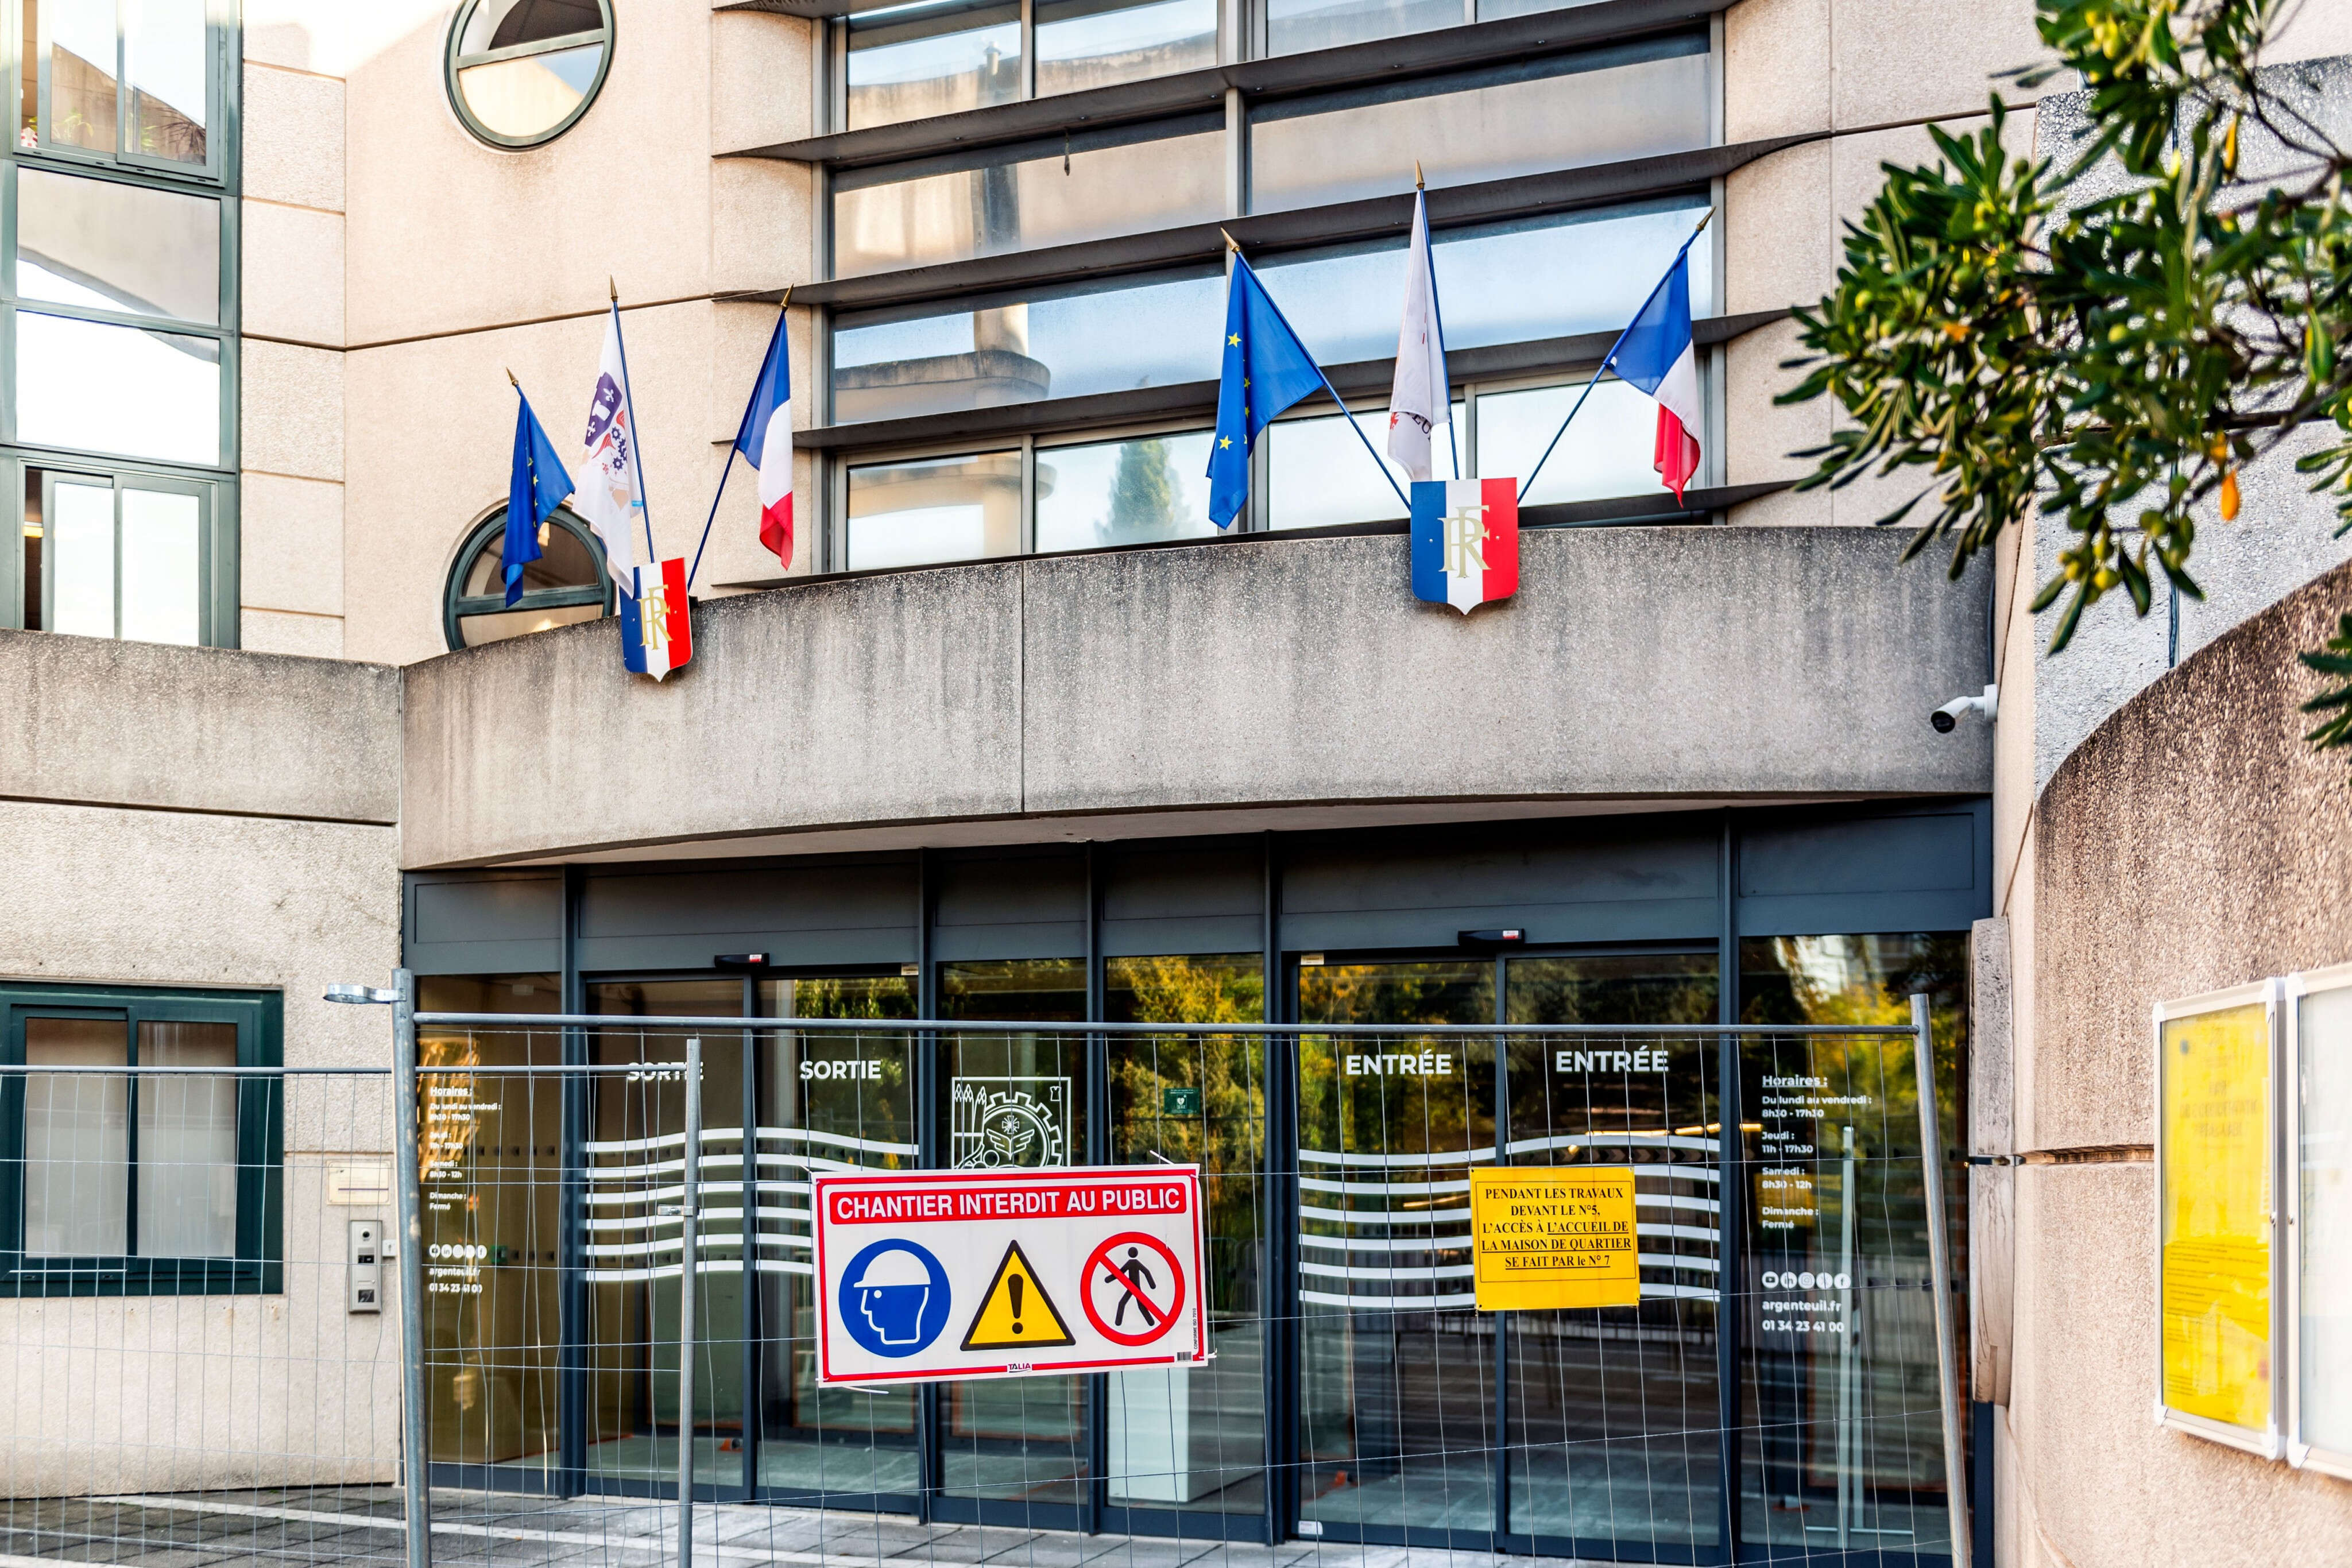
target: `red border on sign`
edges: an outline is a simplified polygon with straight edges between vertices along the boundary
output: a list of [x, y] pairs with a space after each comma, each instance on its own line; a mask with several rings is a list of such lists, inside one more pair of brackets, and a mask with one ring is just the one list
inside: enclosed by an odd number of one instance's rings
[[[827, 1281], [822, 1205], [826, 1193], [845, 1186], [1034, 1183], [1042, 1176], [1077, 1180], [1131, 1181], [1139, 1178], [1181, 1177], [1187, 1181], [1192, 1213], [1192, 1251], [1196, 1264], [1205, 1265], [1205, 1224], [1198, 1166], [1159, 1165], [1145, 1166], [1079, 1166], [1045, 1169], [1025, 1168], [1017, 1173], [930, 1170], [818, 1175], [813, 1184], [815, 1281], [821, 1291], [819, 1301], [820, 1381], [832, 1381], [828, 1305], [821, 1292]], [[1034, 1375], [1159, 1365], [1206, 1360], [1208, 1307], [1204, 1279], [1194, 1317], [1193, 1344], [1188, 1354], [1045, 1361], [1017, 1364], [1024, 1374]], [[859, 1384], [931, 1381], [1014, 1373], [1016, 1363], [961, 1367], [952, 1371], [859, 1371], [853, 1379]]]
[[[1108, 1239], [1090, 1253], [1080, 1271], [1080, 1304], [1095, 1328], [1106, 1337], [1122, 1344], [1139, 1346], [1149, 1343], [1166, 1334], [1182, 1312], [1187, 1293], [1182, 1262], [1157, 1238], [1143, 1232], [1127, 1232]], [[1104, 1321], [1092, 1300], [1093, 1272], [1098, 1263], [1108, 1270], [1117, 1269], [1109, 1255], [1117, 1247], [1139, 1243], [1148, 1246], [1165, 1260], [1176, 1284], [1175, 1292], [1158, 1326], [1136, 1335], [1119, 1330]], [[1144, 1304], [1152, 1312], [1162, 1311], [1146, 1301]]]

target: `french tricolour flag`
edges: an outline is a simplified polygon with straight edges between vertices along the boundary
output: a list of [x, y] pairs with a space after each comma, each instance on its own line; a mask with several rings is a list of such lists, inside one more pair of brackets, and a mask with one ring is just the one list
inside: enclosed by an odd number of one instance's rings
[[793, 478], [789, 359], [785, 319], [781, 312], [758, 379], [749, 401], [734, 448], [759, 474], [757, 491], [761, 511], [760, 541], [789, 570], [793, 549]]
[[1701, 424], [1689, 299], [1687, 246], [1627, 329], [1612, 364], [1621, 379], [1653, 397], [1658, 405], [1654, 464], [1664, 485], [1681, 500], [1685, 485], [1696, 471], [1702, 449], [1696, 434]]

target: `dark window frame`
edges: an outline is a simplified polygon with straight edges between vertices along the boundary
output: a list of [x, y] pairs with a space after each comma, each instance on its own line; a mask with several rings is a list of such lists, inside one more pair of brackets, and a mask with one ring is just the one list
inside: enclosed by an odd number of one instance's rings
[[[228, 1258], [192, 1259], [129, 1255], [28, 1259], [23, 1252], [26, 1074], [12, 1072], [0, 1079], [0, 1298], [279, 1294], [283, 1291], [284, 1102], [281, 1080], [273, 1073], [237, 1080], [236, 1250]], [[138, 1186], [136, 1053], [142, 1021], [231, 1023], [236, 1030], [239, 1068], [276, 1069], [283, 1059], [283, 998], [280, 992], [20, 984], [0, 986], [0, 1065], [24, 1066], [26, 1019], [36, 1017], [121, 1019], [126, 1027], [127, 1115], [131, 1134], [125, 1175], [131, 1240], [135, 1246]]]
[[[484, 0], [464, 0], [454, 14], [445, 46], [444, 87], [453, 110], [469, 134], [488, 145], [505, 151], [522, 151], [544, 145], [563, 135], [585, 115], [597, 99], [607, 78], [616, 44], [616, 26], [612, 0], [595, 0], [603, 23], [599, 28], [472, 54], [460, 54], [460, 45], [467, 29]], [[467, 105], [457, 77], [463, 68], [556, 52], [593, 43], [603, 45], [596, 72], [577, 105], [549, 129], [526, 137], [510, 137], [485, 126]]]
[[511, 607], [506, 603], [502, 593], [467, 595], [462, 589], [475, 563], [493, 543], [502, 541], [508, 507], [499, 504], [474, 526], [458, 547], [445, 585], [443, 627], [446, 645], [452, 653], [472, 646], [462, 640], [460, 626], [464, 619], [479, 615], [575, 607], [591, 603], [601, 604], [604, 618], [615, 613], [615, 586], [602, 546], [590, 525], [566, 508], [560, 508], [547, 518], [549, 525], [564, 528], [585, 547], [597, 570], [598, 586], [526, 591]]

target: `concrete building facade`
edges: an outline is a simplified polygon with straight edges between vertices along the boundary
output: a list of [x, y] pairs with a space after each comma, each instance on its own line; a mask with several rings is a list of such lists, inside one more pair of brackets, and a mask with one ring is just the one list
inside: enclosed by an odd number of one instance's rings
[[[2288, 740], [2286, 659], [2342, 599], [2341, 547], [2306, 517], [2289, 549], [2217, 538], [2213, 599], [2157, 627], [2109, 615], [2053, 662], [2026, 607], [2054, 543], [2015, 540], [1957, 584], [1869, 524], [1901, 497], [1889, 484], [1797, 493], [1827, 406], [1778, 407], [1800, 306], [1832, 282], [1842, 225], [1937, 126], [1973, 129], [2000, 90], [2021, 150], [2080, 112], [2000, 76], [2040, 50], [2020, 0], [1597, 0], [1588, 5], [1032, 0], [877, 7], [851, 0], [517, 0], [121, 7], [11, 0], [19, 133], [5, 154], [8, 331], [0, 455], [25, 545], [0, 563], [0, 821], [18, 875], [0, 901], [0, 1063], [104, 1066], [173, 1008], [237, 1065], [381, 1066], [382, 1019], [320, 1003], [326, 985], [415, 970], [425, 1006], [468, 1011], [1025, 1020], [1065, 1034], [900, 1036], [869, 1103], [892, 1158], [952, 1163], [952, 1082], [1062, 1082], [1067, 1164], [1137, 1155], [1133, 1061], [1087, 1023], [1891, 1023], [1933, 995], [1970, 1291], [1961, 1305], [1978, 1562], [2331, 1561], [2352, 1525], [2352, 1485], [2153, 1427], [2152, 1107], [2138, 1031], [2158, 1000], [2352, 958], [2325, 918], [2233, 925], [2239, 894], [2311, 911], [2341, 904], [2340, 789]], [[1219, 1285], [1234, 1301], [1211, 1406], [1110, 1380], [902, 1402], [807, 1385], [789, 1221], [739, 1218], [732, 1322], [693, 1413], [660, 1404], [660, 1291], [590, 1281], [572, 1308], [515, 1290], [516, 1357], [485, 1355], [436, 1308], [436, 1479], [520, 1491], [646, 1493], [683, 1426], [714, 1496], [1165, 1534], [1455, 1546], [1654, 1562], [1949, 1560], [1940, 1446], [1916, 1399], [1851, 1461], [1759, 1372], [1777, 1331], [1700, 1289], [1552, 1335], [1485, 1329], [1444, 1294], [1454, 1253], [1391, 1228], [1376, 1270], [1276, 1203], [1322, 1154], [1338, 1172], [1538, 1135], [1459, 1082], [1380, 1103], [1423, 1132], [1318, 1124], [1346, 1069], [1202, 1057], [1194, 1082], [1268, 1084], [1232, 1179], [1269, 1183]], [[1526, 498], [1517, 595], [1467, 616], [1412, 598], [1402, 507], [1321, 394], [1267, 430], [1234, 530], [1204, 517], [1229, 233], [1379, 445], [1417, 163], [1428, 184], [1464, 476], [1520, 477], [1690, 230], [1704, 465], [1679, 501], [1655, 486], [1646, 401], [1606, 382]], [[97, 1409], [133, 1405], [143, 1320], [355, 1369], [340, 1391], [266, 1407], [272, 1455], [347, 1453], [312, 1427], [385, 1416], [397, 1321], [339, 1314], [334, 1270], [152, 1268], [128, 1219], [45, 1197], [30, 1086], [15, 1099], [0, 1227], [10, 1489], [68, 1493], [250, 1483], [265, 1469], [139, 1468], [140, 1442], [56, 1399], [43, 1347], [81, 1344]], [[520, 610], [497, 596], [518, 382], [569, 461], [616, 298], [655, 549], [698, 561], [693, 662], [658, 685], [623, 669], [602, 547], [559, 514]], [[797, 525], [789, 561], [761, 549], [751, 475], [730, 449], [786, 288]], [[1906, 1236], [1869, 1318], [1897, 1395], [1933, 1394], [1933, 1329]], [[546, 1103], [509, 1127], [519, 1226], [606, 1128]], [[380, 1211], [310, 1202], [294, 1170], [386, 1155], [334, 1117], [288, 1124], [288, 1232]], [[809, 1113], [782, 1089], [817, 1048], [772, 1036], [728, 1089], [736, 1132]], [[671, 1040], [521, 1025], [497, 1050], [605, 1064], [667, 1060]], [[1717, 1070], [1696, 1051], [1654, 1091], [1727, 1161]], [[189, 1452], [257, 1411], [147, 1401], [144, 1452]], [[1776, 1272], [1783, 1244], [1717, 1197], [1705, 1267]], [[2282, 57], [2352, 52], [2342, 16], [2307, 7]], [[1937, 733], [1928, 711], [1992, 684], [2000, 720]], [[2283, 467], [2248, 493], [2307, 510]], [[289, 1479], [388, 1479], [319, 1461]]]

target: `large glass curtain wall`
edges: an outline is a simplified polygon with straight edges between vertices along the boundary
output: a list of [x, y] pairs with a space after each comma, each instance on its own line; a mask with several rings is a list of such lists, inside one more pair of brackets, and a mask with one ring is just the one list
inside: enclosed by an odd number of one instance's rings
[[17, 524], [0, 557], [0, 627], [186, 644], [238, 643], [236, 470], [237, 256], [235, 33], [204, 0], [16, 0], [7, 52], [19, 126], [0, 153], [0, 478]]
[[[683, 1156], [682, 1037], [614, 1022], [593, 1031], [530, 1030], [527, 1015], [558, 1010], [555, 976], [426, 979], [425, 1007], [518, 1013], [516, 1030], [427, 1033], [430, 1419], [435, 1459], [478, 1484], [659, 1494], [688, 1440], [709, 1494], [929, 1511], [940, 1518], [1246, 1538], [1266, 1532], [1685, 1563], [1832, 1550], [1945, 1550], [1933, 1345], [1908, 1041], [1803, 1040], [1773, 1024], [1903, 1024], [1911, 990], [1929, 991], [1947, 1107], [1959, 1103], [1966, 937], [1904, 935], [1753, 939], [1738, 945], [1738, 1051], [1697, 1034], [1538, 1040], [1512, 1025], [1711, 1024], [1725, 1018], [1717, 947], [1488, 955], [1304, 955], [1278, 967], [1295, 1036], [1088, 1032], [1087, 1022], [1258, 1022], [1267, 1012], [1260, 953], [939, 962], [929, 1005], [951, 1028], [926, 1040], [890, 1028], [919, 1010], [916, 973], [588, 980], [582, 998], [598, 1014], [758, 1017], [757, 1036], [705, 1034], [704, 1233], [694, 1407], [677, 1403], [677, 1228], [659, 1203]], [[922, 1393], [816, 1385], [806, 1184], [819, 1170], [1162, 1162], [1205, 1168], [1216, 1359], [1203, 1369], [942, 1385]], [[1469, 1175], [1495, 1164], [1633, 1166], [1643, 1301], [1632, 1308], [1481, 1315], [1470, 1291]], [[433, 1067], [548, 1064], [566, 1059], [627, 1070], [575, 1082], [432, 1072]], [[1492, 1037], [1350, 1037], [1365, 1024], [1495, 1026]], [[777, 1019], [873, 1019], [873, 1033], [793, 1031]], [[1726, 1073], [1736, 1075], [1738, 1131], [1727, 1145]], [[562, 1344], [580, 1346], [567, 1396]]]

